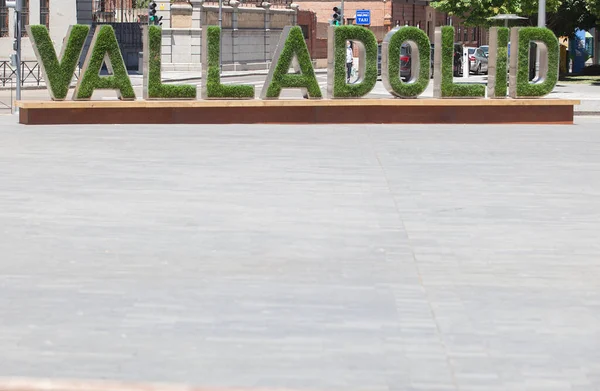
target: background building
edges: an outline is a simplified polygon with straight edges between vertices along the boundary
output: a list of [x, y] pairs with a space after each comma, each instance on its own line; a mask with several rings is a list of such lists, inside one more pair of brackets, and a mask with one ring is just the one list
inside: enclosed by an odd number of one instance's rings
[[[55, 44], [60, 45], [70, 25], [76, 23], [76, 4], [75, 0], [23, 0], [25, 12], [22, 15], [22, 33], [23, 37], [22, 44], [22, 60], [35, 60], [35, 56], [25, 29], [25, 25], [32, 24], [43, 24], [47, 26], [51, 37]], [[10, 55], [13, 51], [14, 27], [14, 11], [6, 7], [6, 0], [0, 0], [0, 61], [7, 61]]]

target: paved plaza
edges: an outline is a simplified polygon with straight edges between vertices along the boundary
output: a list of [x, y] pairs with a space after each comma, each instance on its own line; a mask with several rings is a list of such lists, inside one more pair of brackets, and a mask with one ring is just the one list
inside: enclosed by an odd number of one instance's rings
[[201, 386], [278, 388], [317, 391], [589, 391], [600, 390], [600, 118], [578, 117], [574, 126], [417, 126], [413, 125], [241, 126], [18, 126], [14, 117], [0, 115], [0, 376], [100, 379], [194, 384]]

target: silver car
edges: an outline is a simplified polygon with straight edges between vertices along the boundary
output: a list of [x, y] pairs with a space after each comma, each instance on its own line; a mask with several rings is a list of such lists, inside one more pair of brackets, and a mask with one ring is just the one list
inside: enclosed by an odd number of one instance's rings
[[487, 74], [488, 70], [488, 54], [489, 46], [485, 45], [486, 46], [481, 46], [475, 50], [473, 54], [469, 54], [470, 66], [470, 71], [476, 74], [480, 74], [485, 73]]

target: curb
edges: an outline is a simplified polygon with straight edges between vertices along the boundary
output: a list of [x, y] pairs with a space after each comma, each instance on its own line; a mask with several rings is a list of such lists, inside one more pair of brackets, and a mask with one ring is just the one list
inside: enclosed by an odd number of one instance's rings
[[600, 116], [600, 111], [574, 111], [574, 116]]

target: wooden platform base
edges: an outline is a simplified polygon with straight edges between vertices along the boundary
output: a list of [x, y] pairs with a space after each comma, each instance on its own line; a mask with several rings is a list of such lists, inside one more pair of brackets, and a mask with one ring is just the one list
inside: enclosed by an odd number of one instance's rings
[[49, 124], [251, 124], [255, 123], [272, 124], [383, 123], [460, 124], [513, 124], [517, 123], [556, 124], [572, 124], [574, 108], [580, 102], [575, 100], [541, 99], [424, 99], [287, 100], [229, 100], [225, 101], [207, 100], [181, 101], [68, 101], [61, 102], [43, 101], [21, 101], [16, 103], [20, 108], [20, 123], [36, 125]]

